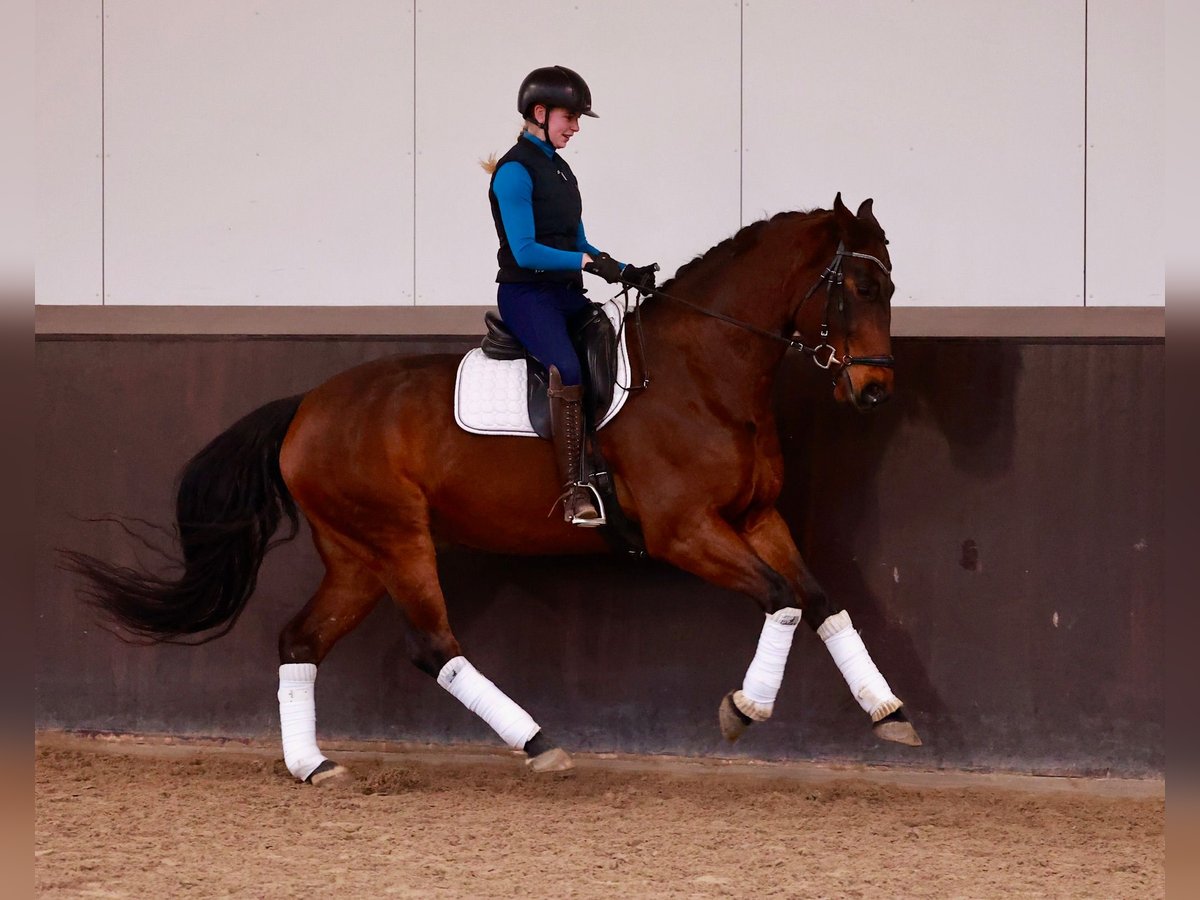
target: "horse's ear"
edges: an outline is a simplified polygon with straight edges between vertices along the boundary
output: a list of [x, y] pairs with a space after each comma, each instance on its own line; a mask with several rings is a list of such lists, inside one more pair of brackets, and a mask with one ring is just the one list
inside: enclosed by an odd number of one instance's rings
[[860, 206], [857, 212], [857, 218], [879, 228], [879, 224], [873, 213], [873, 198], [867, 198]]
[[848, 209], [843, 202], [841, 194], [839, 190], [835, 198], [833, 206], [834, 218], [844, 232], [847, 225], [853, 221], [853, 217]]

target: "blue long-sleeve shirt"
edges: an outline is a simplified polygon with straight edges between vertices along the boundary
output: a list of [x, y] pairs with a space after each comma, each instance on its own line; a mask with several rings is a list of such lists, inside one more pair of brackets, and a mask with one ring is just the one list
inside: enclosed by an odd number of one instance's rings
[[[575, 251], [557, 249], [536, 242], [532, 197], [532, 180], [527, 169], [518, 162], [508, 162], [495, 172], [492, 188], [497, 200], [506, 237], [517, 264], [525, 269], [551, 271], [579, 271], [584, 253], [595, 256], [601, 252], [588, 242], [582, 219], [579, 224]], [[552, 159], [555, 151], [551, 145], [525, 131], [521, 137], [530, 141]]]

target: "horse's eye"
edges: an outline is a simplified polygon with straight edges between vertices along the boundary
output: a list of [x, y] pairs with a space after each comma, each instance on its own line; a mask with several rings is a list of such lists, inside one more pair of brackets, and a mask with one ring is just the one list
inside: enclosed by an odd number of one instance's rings
[[864, 281], [857, 284], [859, 294], [865, 298], [872, 298], [878, 294], [878, 284], [873, 281]]

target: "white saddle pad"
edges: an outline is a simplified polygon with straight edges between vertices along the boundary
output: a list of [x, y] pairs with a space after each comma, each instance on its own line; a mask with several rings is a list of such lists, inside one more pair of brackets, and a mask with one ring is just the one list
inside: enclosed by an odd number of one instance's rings
[[[475, 434], [537, 437], [530, 420], [527, 402], [527, 364], [525, 359], [497, 360], [487, 358], [479, 347], [466, 354], [458, 368], [455, 390], [455, 418], [461, 428]], [[612, 404], [596, 428], [602, 428], [615, 417], [627, 399], [630, 370], [624, 330], [620, 330], [623, 308], [613, 299], [602, 304], [604, 310], [620, 334], [617, 351], [617, 371]]]

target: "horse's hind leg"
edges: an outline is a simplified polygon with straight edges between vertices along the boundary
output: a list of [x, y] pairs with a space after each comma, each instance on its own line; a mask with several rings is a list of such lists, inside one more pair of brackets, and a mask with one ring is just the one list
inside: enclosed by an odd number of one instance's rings
[[282, 631], [279, 641], [280, 673], [279, 699], [281, 730], [285, 761], [290, 772], [298, 779], [313, 784], [329, 783], [349, 777], [347, 770], [325, 758], [319, 749], [316, 738], [315, 687], [317, 668], [337, 641], [356, 627], [370, 612], [384, 593], [383, 583], [362, 562], [339, 544], [321, 535], [318, 524], [313, 523], [314, 540], [326, 567], [326, 573], [319, 588], [306, 606]]
[[383, 579], [389, 593], [401, 609], [410, 627], [410, 655], [412, 662], [490, 726], [510, 747], [525, 751], [529, 767], [535, 772], [562, 772], [574, 767], [570, 757], [561, 749], [553, 745], [529, 714], [480, 673], [465, 657], [450, 627], [437, 573], [434, 546], [427, 532], [408, 536], [390, 548], [390, 563]]

